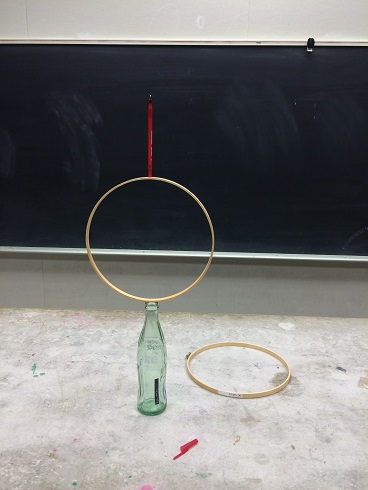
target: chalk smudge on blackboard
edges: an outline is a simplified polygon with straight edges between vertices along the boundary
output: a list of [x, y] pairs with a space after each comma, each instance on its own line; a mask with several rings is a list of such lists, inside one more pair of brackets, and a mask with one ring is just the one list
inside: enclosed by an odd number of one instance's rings
[[54, 92], [47, 98], [47, 103], [49, 107], [55, 115], [57, 119], [60, 131], [67, 140], [69, 148], [69, 158], [64, 161], [63, 166], [64, 173], [72, 186], [83, 191], [93, 191], [97, 189], [100, 175], [100, 162], [97, 151], [96, 137], [94, 131], [94, 127], [102, 124], [102, 118], [95, 104], [85, 96], [75, 91], [69, 91], [61, 93]]
[[13, 139], [9, 133], [9, 132], [2, 128], [0, 128], [0, 177], [8, 178], [13, 176], [15, 172], [16, 164], [16, 158], [15, 145]]
[[353, 241], [363, 234], [368, 231], [368, 226], [366, 226], [362, 228], [349, 237], [349, 239], [347, 240], [342, 248], [344, 249], [348, 247]]
[[[256, 169], [259, 173], [269, 172], [273, 165], [276, 153], [280, 155], [279, 160], [286, 169], [297, 171], [296, 162], [301, 162], [300, 153], [300, 131], [296, 120], [295, 109], [281, 89], [271, 82], [265, 82], [264, 92], [259, 92], [263, 95], [256, 94], [246, 87], [241, 80], [235, 80], [227, 89], [222, 102], [217, 107], [215, 116], [218, 124], [231, 145], [239, 153], [234, 157], [239, 159], [246, 167]], [[294, 107], [297, 99], [294, 97]]]

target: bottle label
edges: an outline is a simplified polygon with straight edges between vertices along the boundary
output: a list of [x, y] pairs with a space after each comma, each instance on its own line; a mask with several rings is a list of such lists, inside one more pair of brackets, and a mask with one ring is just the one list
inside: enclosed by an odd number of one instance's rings
[[159, 404], [159, 378], [158, 378], [154, 380], [154, 386], [155, 400], [155, 404]]

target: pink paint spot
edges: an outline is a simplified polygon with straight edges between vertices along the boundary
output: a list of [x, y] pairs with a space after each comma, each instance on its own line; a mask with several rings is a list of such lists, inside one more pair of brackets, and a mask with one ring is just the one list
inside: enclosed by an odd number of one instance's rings
[[83, 320], [80, 321], [79, 320], [76, 324], [76, 327], [79, 328], [84, 328], [88, 326], [89, 326], [87, 322]]
[[153, 489], [155, 488], [150, 485], [145, 485], [139, 490], [155, 490]]

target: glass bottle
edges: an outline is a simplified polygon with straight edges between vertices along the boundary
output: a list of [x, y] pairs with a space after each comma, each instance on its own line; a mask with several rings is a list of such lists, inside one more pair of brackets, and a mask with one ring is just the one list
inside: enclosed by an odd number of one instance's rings
[[161, 413], [165, 410], [167, 404], [166, 389], [166, 376], [167, 354], [165, 339], [161, 328], [158, 316], [158, 302], [145, 302], [146, 315], [144, 325], [140, 335], [138, 343], [137, 360], [139, 387], [137, 408], [142, 414], [149, 415], [157, 415]]

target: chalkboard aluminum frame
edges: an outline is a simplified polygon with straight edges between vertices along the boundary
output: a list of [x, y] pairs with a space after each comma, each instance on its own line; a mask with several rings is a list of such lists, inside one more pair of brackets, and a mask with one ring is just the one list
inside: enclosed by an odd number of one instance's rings
[[[231, 40], [227, 41], [209, 40], [129, 40], [105, 40], [101, 39], [97, 40], [75, 39], [76, 40], [44, 39], [0, 39], [0, 44], [10, 45], [14, 44], [21, 45], [93, 45], [97, 46], [102, 45], [111, 45], [115, 46], [124, 45], [151, 46], [159, 45], [166, 46], [248, 46], [307, 46], [308, 39], [291, 41], [271, 40]], [[349, 47], [368, 46], [368, 41], [333, 41], [317, 40], [315, 46]]]
[[[368, 263], [368, 256], [351, 256], [347, 255], [343, 256], [333, 255], [305, 254], [260, 253], [224, 252], [213, 252], [213, 260], [231, 260], [256, 261], [297, 262], [338, 263]], [[125, 249], [121, 250], [101, 249], [94, 249], [93, 254], [102, 258], [105, 257], [134, 257], [143, 259], [152, 257], [163, 258], [179, 258], [183, 260], [201, 258], [205, 258], [209, 255], [205, 252], [197, 251], [184, 252], [168, 250], [135, 250]], [[82, 256], [88, 258], [86, 249], [82, 248], [30, 247], [12, 247], [0, 246], [0, 256], [6, 257], [18, 255], [26, 257], [27, 256]]]
[[[231, 41], [227, 42], [187, 41], [133, 41], [75, 40], [13, 40], [1, 40], [0, 44], [15, 44], [30, 45], [34, 44], [49, 45], [103, 45], [180, 45], [227, 46], [231, 45], [236, 46], [301, 46], [306, 45], [306, 41], [285, 42], [281, 41]], [[368, 256], [300, 254], [266, 253], [228, 252], [214, 252], [214, 258], [224, 259], [228, 259], [277, 260], [332, 262], [368, 262]], [[86, 255], [86, 250], [77, 248], [49, 247], [22, 247], [0, 246], [0, 253], [3, 255], [13, 254], [80, 255]], [[204, 253], [194, 251], [185, 253], [178, 253], [174, 251], [166, 250], [106, 250], [102, 249], [95, 252], [97, 255], [120, 256], [140, 256], [173, 257], [177, 256], [192, 257], [205, 257]], [[315, 47], [322, 46], [357, 46], [368, 47], [368, 42], [346, 42], [322, 41], [317, 43]]]

